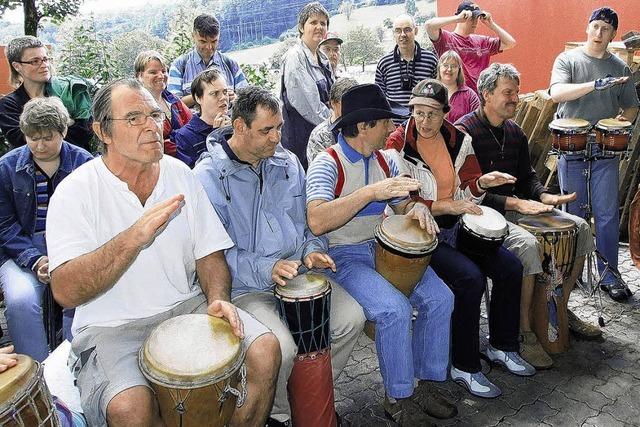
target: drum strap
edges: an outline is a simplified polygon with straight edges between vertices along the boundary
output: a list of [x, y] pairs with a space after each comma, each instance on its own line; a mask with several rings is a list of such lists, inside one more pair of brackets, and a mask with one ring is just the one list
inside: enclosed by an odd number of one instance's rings
[[[345, 178], [344, 170], [342, 166], [342, 163], [336, 151], [333, 147], [328, 147], [326, 151], [334, 160], [336, 164], [338, 176], [334, 192], [335, 198], [340, 197], [342, 190], [344, 186]], [[374, 153], [378, 163], [384, 173], [386, 178], [391, 177], [390, 169], [388, 164], [385, 158], [379, 150], [375, 150]]]

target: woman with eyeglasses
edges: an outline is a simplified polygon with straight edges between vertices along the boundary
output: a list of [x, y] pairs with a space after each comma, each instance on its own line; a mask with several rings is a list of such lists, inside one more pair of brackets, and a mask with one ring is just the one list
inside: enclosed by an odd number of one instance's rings
[[168, 67], [166, 61], [162, 55], [156, 51], [152, 50], [147, 50], [138, 54], [135, 60], [134, 67], [136, 77], [152, 95], [164, 113], [165, 117], [163, 123], [164, 153], [176, 157], [176, 147], [173, 141], [174, 133], [188, 122], [192, 116], [191, 112], [187, 106], [177, 97], [167, 90], [168, 74]]
[[462, 60], [458, 53], [452, 50], [447, 50], [439, 59], [437, 71], [437, 77], [447, 89], [450, 109], [446, 116], [447, 120], [452, 123], [456, 122], [459, 118], [477, 109], [480, 105], [480, 101], [477, 94], [465, 84], [465, 79], [462, 67]]
[[[27, 102], [19, 119], [19, 124], [27, 145], [13, 149], [0, 159], [0, 283], [5, 297], [7, 325], [17, 352], [28, 355], [37, 361], [42, 361], [49, 355], [42, 315], [42, 304], [43, 294], [50, 281], [45, 233], [49, 200], [62, 180], [74, 170], [92, 158], [90, 152], [65, 142], [69, 113], [57, 97], [38, 97]], [[72, 312], [66, 312], [63, 321], [63, 336], [70, 339], [70, 332]]]
[[55, 96], [60, 97], [71, 116], [71, 123], [68, 128], [66, 141], [90, 151], [90, 141], [93, 135], [91, 127], [92, 120], [90, 116], [91, 100], [89, 93], [89, 84], [83, 79], [72, 77], [57, 78], [52, 76], [50, 60], [45, 46], [40, 40], [32, 36], [24, 36], [12, 39], [7, 46], [6, 53], [9, 65], [11, 84], [17, 87], [15, 91], [0, 99], [0, 129], [11, 146], [18, 147], [26, 144], [25, 137], [19, 126], [19, 118], [25, 104], [31, 99], [42, 97]]
[[319, 50], [319, 45], [324, 39], [327, 33], [329, 25], [329, 16], [327, 10], [318, 1], [305, 5], [299, 13], [297, 29], [301, 39], [286, 52], [283, 62], [281, 86], [281, 98], [283, 102], [283, 110], [282, 145], [293, 152], [297, 156], [306, 171], [308, 164], [306, 153], [309, 138], [312, 131], [317, 125], [330, 117], [329, 92], [334, 80], [328, 58]]
[[459, 226], [458, 217], [464, 214], [480, 215], [484, 212], [478, 207], [485, 197], [489, 188], [515, 182], [515, 177], [497, 171], [483, 175], [474, 153], [470, 137], [443, 118], [450, 108], [447, 88], [436, 79], [425, 79], [413, 89], [409, 105], [413, 116], [389, 136], [386, 147], [398, 150], [400, 171], [420, 180], [423, 186], [417, 197], [429, 206], [440, 228], [439, 243], [431, 258], [430, 265], [436, 273], [450, 288], [455, 295], [454, 310], [452, 314], [452, 363], [450, 375], [453, 380], [467, 388], [470, 393], [479, 397], [492, 398], [501, 395], [501, 390], [482, 373], [480, 364], [479, 329], [480, 307], [486, 284], [486, 278], [490, 277], [493, 283], [489, 316], [490, 341], [486, 353], [490, 359], [505, 364], [510, 372], [522, 376], [535, 375], [535, 369], [519, 356], [519, 326], [520, 300], [523, 268], [518, 258], [501, 245], [494, 253], [476, 254], [458, 245], [456, 238]]
[[[213, 132], [219, 133], [226, 138], [232, 135], [231, 122], [229, 115], [229, 89], [224, 76], [217, 68], [210, 68], [198, 74], [191, 84], [191, 94], [200, 113], [193, 115], [190, 121], [175, 133], [173, 137], [177, 148], [177, 157], [192, 168], [202, 153], [206, 151], [206, 144], [207, 136]], [[217, 134], [214, 139], [218, 138]]]

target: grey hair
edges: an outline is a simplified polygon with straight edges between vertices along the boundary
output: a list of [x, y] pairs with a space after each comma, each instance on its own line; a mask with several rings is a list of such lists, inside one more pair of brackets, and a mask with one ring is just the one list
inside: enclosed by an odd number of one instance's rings
[[520, 82], [520, 74], [513, 64], [508, 64], [494, 63], [480, 73], [477, 83], [477, 89], [481, 104], [483, 107], [485, 104], [485, 100], [483, 94], [484, 90], [491, 94], [492, 94], [497, 86], [499, 78], [503, 77], [510, 80], [515, 80], [519, 86]]
[[344, 78], [340, 78], [332, 85], [330, 90], [329, 95], [330, 102], [336, 103], [340, 103], [343, 95], [346, 91], [355, 86], [359, 84], [355, 79], [346, 77]]
[[22, 37], [17, 37], [9, 41], [6, 50], [6, 55], [10, 69], [10, 83], [18, 86], [21, 82], [21, 78], [17, 70], [13, 66], [13, 62], [18, 62], [22, 60], [23, 53], [26, 49], [33, 48], [38, 48], [45, 47], [41, 40], [33, 36], [20, 36]]
[[121, 86], [125, 86], [135, 90], [147, 92], [140, 81], [134, 78], [122, 78], [111, 82], [100, 88], [94, 97], [92, 108], [92, 112], [93, 120], [99, 124], [101, 132], [110, 137], [112, 136], [112, 115], [113, 111], [112, 104], [112, 93], [114, 89]]
[[448, 50], [441, 55], [438, 61], [437, 74], [437, 79], [442, 81], [441, 74], [441, 67], [445, 61], [450, 60], [454, 60], [458, 65], [458, 74], [456, 79], [456, 83], [459, 88], [465, 85], [465, 78], [464, 73], [462, 67], [462, 60], [460, 56], [456, 51], [452, 50]]
[[325, 7], [318, 1], [306, 4], [299, 13], [298, 18], [298, 23], [297, 27], [300, 37], [303, 33], [303, 29], [304, 25], [311, 16], [316, 15], [324, 16], [327, 21], [327, 29], [329, 26], [329, 20], [330, 22], [329, 14]]
[[154, 50], [147, 50], [139, 53], [136, 58], [134, 62], [134, 71], [136, 76], [138, 76], [144, 72], [147, 66], [151, 61], [155, 60], [159, 62], [164, 69], [168, 70], [168, 66], [165, 58], [158, 52]]
[[411, 27], [416, 27], [416, 23], [414, 17], [410, 15], [406, 14], [401, 14], [397, 16], [396, 16], [393, 21], [393, 25], [395, 26], [395, 23], [399, 20], [403, 19], [407, 19], [410, 21], [411, 25]]
[[41, 97], [32, 99], [25, 104], [19, 120], [19, 125], [20, 129], [25, 136], [30, 137], [55, 131], [64, 136], [70, 121], [70, 115], [60, 99], [56, 97]]

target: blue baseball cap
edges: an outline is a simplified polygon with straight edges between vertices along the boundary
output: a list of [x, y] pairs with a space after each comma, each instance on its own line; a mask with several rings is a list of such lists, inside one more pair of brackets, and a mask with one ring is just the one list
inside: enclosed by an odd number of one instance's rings
[[617, 30], [618, 26], [618, 16], [616, 12], [612, 9], [608, 7], [602, 7], [593, 11], [589, 19], [589, 23], [596, 20], [600, 20], [609, 24], [613, 26], [614, 30]]

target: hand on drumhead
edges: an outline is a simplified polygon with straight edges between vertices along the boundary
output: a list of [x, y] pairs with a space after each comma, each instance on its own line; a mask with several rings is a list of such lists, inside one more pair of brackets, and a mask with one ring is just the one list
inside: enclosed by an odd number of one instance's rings
[[541, 202], [547, 205], [557, 206], [565, 204], [577, 200], [577, 194], [578, 193], [574, 192], [566, 195], [555, 195], [547, 193], [544, 193], [540, 195]]
[[298, 269], [302, 263], [296, 260], [296, 261], [281, 259], [275, 263], [273, 268], [271, 277], [274, 283], [281, 286], [286, 286], [286, 279], [292, 279], [298, 275]]
[[0, 349], [0, 372], [3, 372], [12, 367], [16, 366], [18, 362], [17, 358], [17, 354], [14, 353], [14, 347], [15, 346], [11, 345]]
[[166, 200], [155, 205], [147, 211], [128, 229], [133, 235], [134, 241], [140, 247], [145, 247], [151, 244], [155, 238], [165, 229], [171, 219], [178, 215], [184, 203], [184, 195], [180, 194], [173, 196]]
[[415, 203], [413, 207], [406, 214], [407, 217], [413, 219], [418, 220], [421, 228], [427, 231], [430, 235], [435, 235], [440, 232], [439, 228], [428, 207], [422, 203]]
[[415, 191], [419, 190], [421, 186], [419, 180], [402, 176], [384, 179], [368, 186], [372, 192], [373, 199], [377, 201], [382, 201], [394, 198], [408, 196], [410, 191]]
[[494, 171], [489, 173], [485, 174], [478, 178], [478, 185], [482, 187], [482, 189], [486, 189], [499, 186], [506, 184], [515, 184], [517, 178], [509, 174], [497, 171]]
[[320, 252], [313, 252], [304, 257], [304, 265], [309, 269], [317, 268], [315, 269], [323, 269], [330, 268], [334, 272], [336, 272], [336, 266], [333, 260], [328, 254]]
[[554, 207], [552, 205], [548, 205], [537, 201], [530, 200], [526, 200], [518, 199], [516, 207], [516, 211], [523, 214], [532, 215], [553, 211]]
[[212, 316], [226, 319], [230, 324], [235, 335], [240, 338], [244, 338], [244, 326], [235, 306], [230, 302], [219, 300], [213, 300], [207, 309], [207, 313]]

